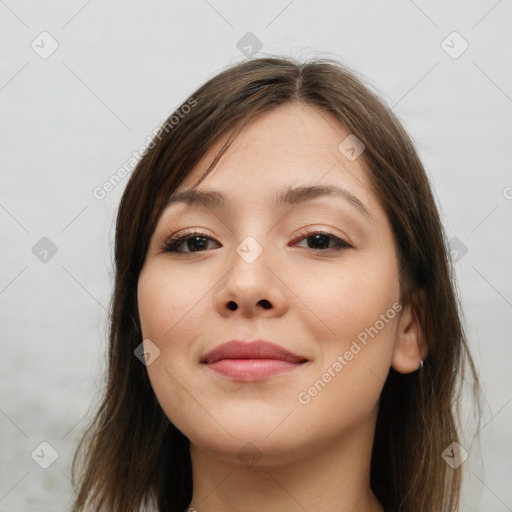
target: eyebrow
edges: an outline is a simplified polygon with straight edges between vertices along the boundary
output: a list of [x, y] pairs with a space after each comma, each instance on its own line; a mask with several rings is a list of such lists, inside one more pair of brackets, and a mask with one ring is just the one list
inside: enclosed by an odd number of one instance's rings
[[[334, 185], [315, 185], [313, 186], [307, 186], [289, 187], [279, 192], [274, 198], [273, 203], [274, 207], [281, 207], [287, 205], [291, 206], [320, 197], [327, 196], [335, 196], [340, 197], [345, 200], [353, 206], [361, 213], [366, 216], [371, 217], [367, 207], [355, 196], [345, 189]], [[227, 197], [220, 192], [215, 190], [200, 190], [194, 188], [172, 193], [166, 202], [165, 209], [176, 203], [184, 203], [190, 206], [200, 206], [212, 209], [226, 208], [227, 203]]]

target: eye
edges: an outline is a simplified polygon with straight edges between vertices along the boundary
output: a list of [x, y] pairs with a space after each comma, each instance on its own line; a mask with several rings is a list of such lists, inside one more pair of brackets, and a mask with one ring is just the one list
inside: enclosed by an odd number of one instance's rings
[[[353, 247], [342, 239], [330, 233], [321, 231], [307, 231], [301, 233], [299, 238], [296, 240], [301, 240], [310, 241], [307, 248], [314, 249], [329, 250], [333, 250], [338, 251], [347, 248]], [[330, 246], [331, 241], [334, 242], [334, 246]]]
[[185, 244], [190, 251], [188, 252], [200, 252], [205, 249], [208, 241], [213, 239], [209, 237], [204, 233], [200, 232], [195, 232], [187, 234], [175, 238], [171, 238], [165, 245], [164, 252], [187, 253], [187, 251], [178, 250], [181, 246]]
[[[181, 254], [187, 254], [193, 252], [203, 252], [207, 249], [208, 241], [215, 241], [206, 234], [201, 232], [194, 232], [187, 234], [172, 238], [165, 244], [164, 252], [169, 252]], [[293, 241], [294, 243], [301, 240], [310, 241], [307, 248], [313, 250], [330, 251], [332, 250], [337, 251], [353, 247], [340, 238], [328, 232], [317, 231], [301, 232], [300, 237]], [[187, 251], [179, 250], [183, 245], [189, 250]], [[331, 246], [331, 241], [335, 244]]]

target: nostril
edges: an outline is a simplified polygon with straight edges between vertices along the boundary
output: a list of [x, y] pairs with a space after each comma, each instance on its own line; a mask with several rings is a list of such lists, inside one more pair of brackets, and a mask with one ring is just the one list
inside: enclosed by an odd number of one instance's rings
[[265, 299], [266, 300], [261, 300], [260, 302], [262, 306], [266, 309], [268, 309], [272, 306], [271, 305], [269, 301]]
[[237, 309], [237, 304], [235, 302], [231, 301], [228, 304], [229, 309], [233, 311]]

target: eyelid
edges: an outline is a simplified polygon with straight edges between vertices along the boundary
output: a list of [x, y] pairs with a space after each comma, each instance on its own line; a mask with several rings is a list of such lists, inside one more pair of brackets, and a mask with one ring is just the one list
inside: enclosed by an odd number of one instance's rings
[[[309, 226], [302, 229], [292, 241], [295, 242], [309, 235], [310, 236], [319, 233], [333, 237], [342, 240], [347, 246], [354, 247], [354, 245], [350, 237], [343, 232], [340, 234], [336, 234], [326, 228], [320, 227]], [[328, 229], [334, 229], [333, 227]]]

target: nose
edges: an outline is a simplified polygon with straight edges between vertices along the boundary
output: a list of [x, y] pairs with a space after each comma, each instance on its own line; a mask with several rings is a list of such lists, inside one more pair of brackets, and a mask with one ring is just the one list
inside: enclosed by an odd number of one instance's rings
[[235, 315], [248, 317], [253, 317], [258, 315], [270, 317], [283, 315], [288, 308], [287, 287], [281, 275], [277, 264], [272, 265], [267, 251], [263, 250], [256, 259], [246, 258], [243, 253], [236, 252], [227, 264], [231, 266], [218, 285], [213, 295], [213, 307], [222, 316], [227, 317]]

